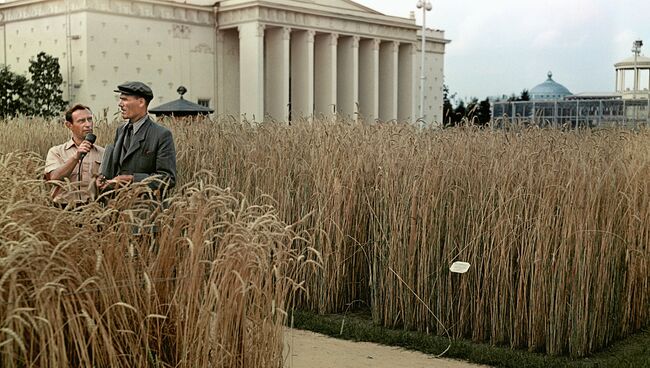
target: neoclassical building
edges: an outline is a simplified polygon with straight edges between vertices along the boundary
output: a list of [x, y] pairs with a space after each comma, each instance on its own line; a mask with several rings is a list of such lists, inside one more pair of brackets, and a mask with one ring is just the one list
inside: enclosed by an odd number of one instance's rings
[[27, 73], [30, 58], [42, 50], [59, 58], [64, 79], [64, 97], [70, 101], [88, 104], [97, 112], [104, 110], [109, 117], [117, 111], [117, 97], [112, 91], [116, 85], [127, 80], [140, 80], [150, 85], [155, 95], [152, 107], [176, 99], [176, 90], [181, 84], [188, 88], [185, 98], [214, 109], [216, 113], [258, 121], [269, 119], [282, 120], [340, 115], [347, 118], [386, 121], [415, 121], [420, 118], [429, 124], [441, 121], [444, 53], [447, 42], [443, 31], [427, 29], [424, 72], [424, 117], [419, 117], [421, 32], [414, 19], [388, 16], [348, 0], [224, 0], [203, 6], [200, 0], [182, 2], [159, 0], [15, 0], [0, 4], [0, 61], [17, 73]]

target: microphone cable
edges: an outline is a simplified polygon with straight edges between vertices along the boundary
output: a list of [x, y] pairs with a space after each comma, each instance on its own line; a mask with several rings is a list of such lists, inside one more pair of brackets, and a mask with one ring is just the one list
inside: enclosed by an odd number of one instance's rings
[[82, 173], [83, 161], [85, 157], [82, 157], [79, 162], [78, 165], [78, 186], [77, 190], [78, 194], [78, 198], [80, 203], [83, 202], [81, 190], [82, 188], [82, 183], [81, 185], [82, 179]]
[[[78, 164], [78, 183], [79, 188], [78, 189], [78, 193], [79, 201], [83, 203], [83, 200], [81, 196], [82, 184], [82, 173], [83, 161], [86, 156], [86, 153], [82, 153], [81, 156], [80, 160]], [[90, 142], [92, 146], [96, 141], [96, 137], [93, 133], [89, 133], [85, 136], [84, 140]]]

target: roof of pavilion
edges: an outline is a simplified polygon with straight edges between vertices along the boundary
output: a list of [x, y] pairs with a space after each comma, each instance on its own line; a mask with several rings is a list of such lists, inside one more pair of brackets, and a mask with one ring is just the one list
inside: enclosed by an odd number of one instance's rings
[[632, 67], [632, 69], [635, 65], [638, 67], [649, 67], [650, 65], [650, 58], [642, 55], [640, 55], [636, 58], [636, 62], [634, 56], [632, 56], [628, 57], [618, 62], [614, 65], [616, 68], [627, 67]]
[[176, 115], [180, 116], [189, 115], [209, 114], [214, 112], [214, 110], [209, 108], [184, 99], [183, 95], [188, 90], [184, 88], [186, 87], [180, 86], [177, 91], [180, 95], [180, 99], [165, 103], [154, 108], [149, 109], [149, 112], [158, 115]]

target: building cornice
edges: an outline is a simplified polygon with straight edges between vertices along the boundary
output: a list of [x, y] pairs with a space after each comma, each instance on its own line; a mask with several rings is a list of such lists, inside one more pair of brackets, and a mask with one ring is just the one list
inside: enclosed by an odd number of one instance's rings
[[65, 0], [22, 0], [0, 5], [0, 21], [5, 23], [10, 22], [34, 19], [57, 15], [87, 11], [168, 21], [210, 26], [214, 26], [214, 15], [212, 7], [192, 5], [156, 0], [82, 0], [66, 2]]

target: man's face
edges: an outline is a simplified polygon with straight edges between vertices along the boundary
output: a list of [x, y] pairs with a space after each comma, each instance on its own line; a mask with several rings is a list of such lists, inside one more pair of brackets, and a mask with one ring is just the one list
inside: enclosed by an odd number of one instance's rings
[[66, 121], [65, 124], [72, 133], [73, 137], [77, 140], [84, 140], [86, 135], [93, 132], [93, 118], [92, 114], [89, 110], [85, 109], [81, 109], [73, 112], [72, 115], [72, 122]]
[[121, 94], [119, 98], [120, 100], [118, 106], [120, 109], [121, 117], [126, 120], [128, 119], [132, 121], [145, 115], [147, 110], [146, 107], [145, 99], [141, 97], [129, 95]]

